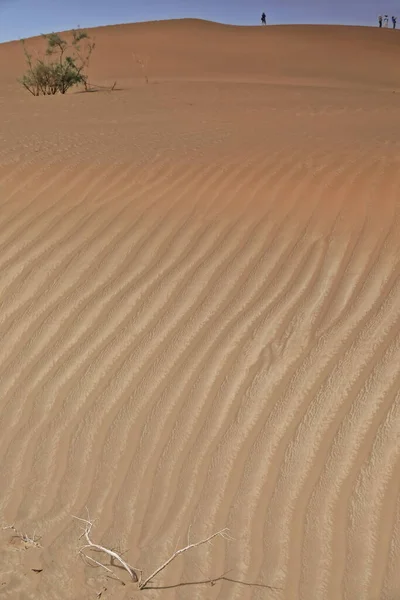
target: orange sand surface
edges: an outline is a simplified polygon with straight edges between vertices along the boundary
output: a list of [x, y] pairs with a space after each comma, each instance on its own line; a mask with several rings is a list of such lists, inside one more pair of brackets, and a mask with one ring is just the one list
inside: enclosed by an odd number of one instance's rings
[[[400, 592], [400, 32], [382, 29], [324, 26], [232, 27], [192, 19], [90, 29], [97, 45], [89, 70], [90, 81], [102, 87], [117, 82], [115, 90], [34, 98], [15, 81], [24, 71], [24, 55], [18, 41], [0, 46], [0, 597], [15, 600], [130, 600], [134, 598], [202, 600], [398, 600]], [[227, 527], [232, 540], [215, 539], [178, 557], [140, 592], [124, 570], [102, 553], [89, 554], [110, 570], [83, 561], [80, 517], [87, 515], [95, 521], [92, 540], [117, 551], [146, 577], [179, 548]], [[40, 38], [26, 42], [33, 51], [41, 48]], [[143, 73], [137, 57], [147, 65]]]

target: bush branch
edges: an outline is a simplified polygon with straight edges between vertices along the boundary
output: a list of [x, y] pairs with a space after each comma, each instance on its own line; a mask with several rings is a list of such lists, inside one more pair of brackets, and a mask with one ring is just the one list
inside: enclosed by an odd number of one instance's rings
[[[74, 516], [72, 517], [84, 524], [83, 532], [81, 536], [85, 538], [86, 544], [80, 548], [79, 553], [94, 564], [104, 568], [108, 572], [113, 574], [111, 569], [83, 552], [88, 549], [104, 553], [110, 557], [112, 561], [117, 561], [129, 574], [132, 581], [138, 584], [139, 591], [145, 589], [148, 584], [178, 556], [192, 549], [211, 542], [215, 537], [221, 537], [226, 540], [232, 540], [229, 534], [229, 530], [225, 528], [213, 534], [206, 538], [194, 543], [190, 543], [189, 538], [190, 528], [188, 535], [188, 543], [185, 547], [178, 549], [162, 564], [143, 580], [142, 575], [142, 570], [129, 565], [117, 552], [99, 544], [93, 542], [90, 536], [93, 527], [93, 523], [88, 515], [87, 519]], [[210, 579], [208, 582], [213, 583], [215, 579]]]
[[[137, 570], [140, 574], [142, 570], [134, 568], [130, 565], [116, 552], [98, 544], [94, 543], [90, 538], [91, 529], [93, 528], [93, 522], [87, 519], [84, 519], [74, 516], [74, 518], [86, 524], [82, 535], [86, 540], [87, 544], [80, 549], [80, 553], [84, 555], [83, 551], [88, 548], [102, 552], [103, 552], [109, 556], [113, 559], [119, 562], [124, 569], [128, 572], [133, 582], [138, 582]], [[88, 558], [94, 562], [100, 565], [102, 564], [94, 560], [89, 557]], [[108, 568], [101, 565], [108, 570]]]
[[36, 533], [35, 531], [32, 537], [25, 533], [21, 532], [13, 525], [7, 525], [0, 528], [3, 530], [11, 530], [14, 532], [15, 536], [22, 540], [25, 544], [30, 544], [38, 548], [41, 548], [41, 543], [40, 545], [39, 540], [41, 538], [36, 537]]
[[167, 560], [142, 582], [139, 582], [139, 589], [144, 589], [149, 582], [158, 574], [163, 570], [178, 556], [189, 550], [204, 544], [211, 542], [211, 540], [219, 536], [227, 540], [231, 540], [232, 539], [228, 534], [229, 529], [224, 529], [213, 534], [207, 538], [191, 544], [189, 544], [183, 548], [176, 550], [172, 556]]

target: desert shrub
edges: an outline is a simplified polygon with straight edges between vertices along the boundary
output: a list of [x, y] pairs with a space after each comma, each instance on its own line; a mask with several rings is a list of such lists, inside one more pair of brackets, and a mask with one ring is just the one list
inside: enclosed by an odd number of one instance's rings
[[95, 45], [86, 32], [79, 30], [72, 30], [72, 40], [70, 44], [57, 33], [45, 34], [41, 36], [48, 42], [44, 57], [37, 57], [35, 62], [26, 48], [25, 40], [22, 40], [28, 70], [19, 81], [33, 96], [45, 95], [64, 94], [72, 87], [79, 84], [83, 84], [87, 90], [88, 78], [85, 72]]

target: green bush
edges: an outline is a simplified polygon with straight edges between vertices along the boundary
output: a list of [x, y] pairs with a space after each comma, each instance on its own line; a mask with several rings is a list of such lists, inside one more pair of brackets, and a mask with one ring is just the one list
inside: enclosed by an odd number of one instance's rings
[[73, 30], [71, 43], [69, 44], [56, 33], [41, 35], [48, 42], [44, 58], [37, 57], [36, 62], [33, 61], [32, 55], [28, 53], [25, 44], [25, 40], [22, 40], [28, 70], [19, 81], [33, 96], [64, 94], [72, 87], [79, 84], [83, 84], [87, 90], [88, 78], [85, 72], [95, 45], [86, 32]]

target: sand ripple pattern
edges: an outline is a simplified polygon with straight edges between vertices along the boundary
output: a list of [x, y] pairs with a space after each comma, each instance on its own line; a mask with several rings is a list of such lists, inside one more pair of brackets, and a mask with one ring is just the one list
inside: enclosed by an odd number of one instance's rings
[[[88, 510], [98, 519], [96, 535], [103, 543], [127, 549], [130, 563], [149, 570], [185, 541], [188, 529], [195, 539], [227, 526], [236, 540], [226, 545], [220, 541], [178, 561], [159, 577], [151, 598], [245, 598], [394, 600], [400, 592], [400, 301], [398, 168], [362, 150], [347, 157], [317, 153], [306, 160], [299, 150], [223, 164], [153, 162], [151, 167], [128, 165], [62, 167], [59, 163], [8, 167], [0, 173], [0, 479], [8, 483], [0, 492], [0, 519], [42, 534], [42, 549], [36, 553], [44, 572], [32, 577], [20, 568], [23, 554], [5, 549], [6, 597], [80, 599], [95, 597], [105, 577], [76, 559], [79, 531], [70, 516]], [[110, 598], [132, 598], [132, 588], [108, 582]], [[227, 572], [226, 579], [213, 585], [177, 586]]]

